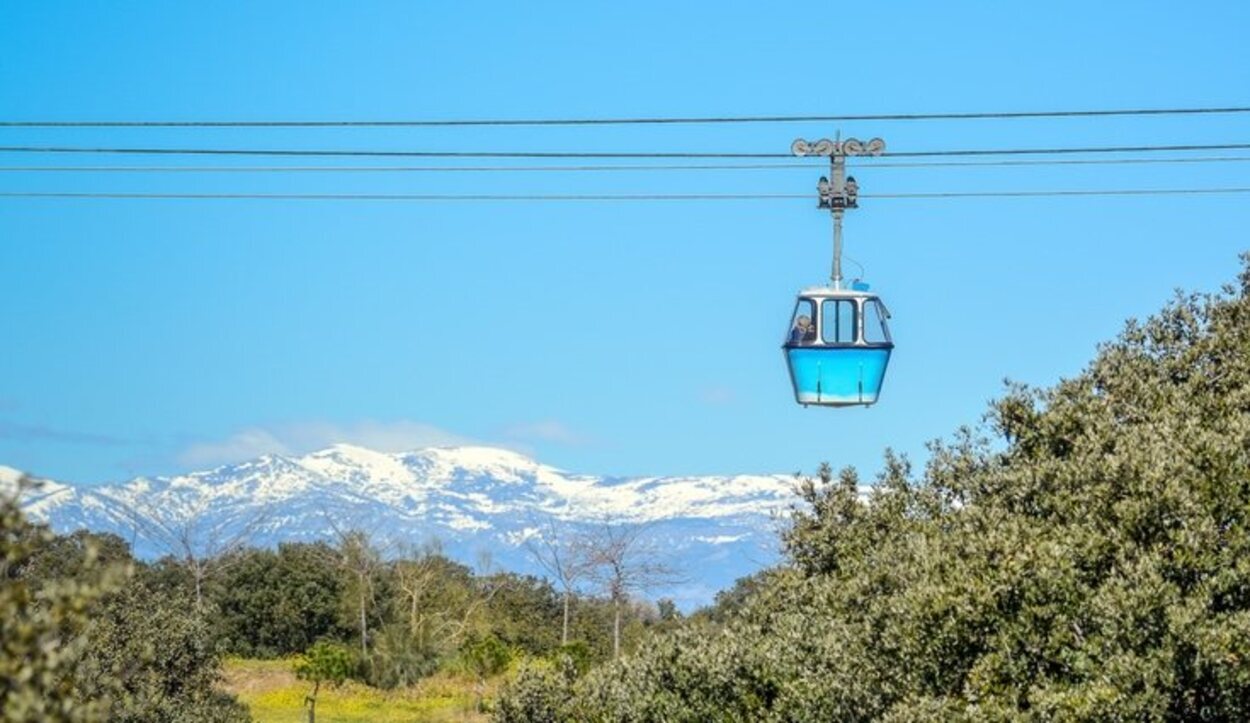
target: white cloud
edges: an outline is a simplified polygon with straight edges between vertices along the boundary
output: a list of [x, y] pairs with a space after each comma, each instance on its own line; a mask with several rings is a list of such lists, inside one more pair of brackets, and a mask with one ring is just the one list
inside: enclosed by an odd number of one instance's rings
[[472, 439], [449, 432], [433, 425], [407, 420], [399, 420], [392, 422], [366, 421], [350, 425], [338, 425], [326, 423], [304, 423], [287, 428], [286, 434], [292, 445], [305, 452], [323, 448], [336, 443], [344, 443], [356, 445], [382, 452], [404, 452], [428, 447], [466, 445], [480, 443]]
[[190, 445], [178, 454], [178, 461], [183, 464], [198, 467], [244, 461], [266, 454], [301, 455], [340, 443], [350, 444], [384, 452], [404, 452], [428, 447], [476, 444], [474, 440], [447, 431], [432, 425], [408, 420], [392, 422], [365, 421], [347, 425], [319, 422], [289, 424], [267, 429], [258, 427], [245, 429], [223, 440], [198, 442]]
[[583, 436], [559, 421], [551, 420], [545, 420], [536, 422], [513, 425], [505, 430], [505, 435], [510, 438], [524, 441], [547, 442], [569, 445], [578, 445], [585, 444], [588, 440]]
[[194, 443], [182, 451], [178, 456], [178, 460], [182, 463], [194, 466], [212, 465], [242, 461], [270, 453], [281, 454], [291, 453], [289, 447], [276, 436], [267, 430], [255, 428], [244, 430], [224, 440]]

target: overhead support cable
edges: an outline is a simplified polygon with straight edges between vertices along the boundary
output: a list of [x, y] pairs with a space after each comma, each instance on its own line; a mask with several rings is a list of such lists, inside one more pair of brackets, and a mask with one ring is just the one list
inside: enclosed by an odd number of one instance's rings
[[872, 162], [866, 167], [877, 168], [980, 167], [1052, 166], [1089, 165], [1183, 164], [1215, 163], [1230, 162], [1250, 162], [1250, 156], [1203, 156], [1199, 157], [1151, 158], [1053, 159], [946, 161], [916, 162]]
[[771, 163], [767, 164], [673, 164], [589, 165], [509, 166], [0, 166], [0, 172], [59, 172], [158, 173], [162, 172], [185, 173], [328, 173], [340, 172], [351, 173], [426, 173], [521, 172], [589, 172], [699, 170], [719, 171], [732, 170], [795, 169], [812, 170], [811, 163]]
[[1188, 195], [1214, 195], [1250, 193], [1250, 187], [1224, 187], [1220, 188], [1136, 189], [1074, 189], [1002, 191], [937, 192], [887, 193], [861, 194], [861, 198], [884, 199], [932, 199], [955, 198], [1014, 198], [1037, 197], [1130, 196]]
[[303, 149], [234, 149], [212, 148], [129, 148], [107, 147], [21, 146], [0, 146], [0, 153], [97, 154], [138, 155], [210, 155], [233, 156], [289, 156], [293, 157], [312, 156], [336, 157], [497, 158], [540, 158], [557, 159], [600, 158], [790, 158], [789, 154], [767, 153], [636, 152], [516, 151], [434, 151]]
[[[791, 159], [792, 154], [740, 152], [593, 152], [571, 151], [464, 151], [295, 149], [180, 148], [102, 147], [31, 146], [0, 146], [0, 153], [64, 154], [257, 156], [312, 157], [477, 158], [619, 159]], [[979, 156], [1050, 155], [1248, 150], [1250, 143], [1222, 143], [1218, 144], [1195, 144], [1029, 148], [944, 150], [889, 152], [881, 156], [899, 158]]]
[[41, 119], [0, 121], [0, 127], [19, 128], [334, 128], [355, 127], [378, 128], [419, 127], [546, 126], [678, 125], [842, 122], [877, 121], [938, 121], [1116, 117], [1217, 115], [1250, 113], [1250, 106], [1061, 110], [1035, 111], [797, 115], [704, 116], [700, 117], [532, 118], [463, 119], [263, 120], [55, 120]]
[[[398, 173], [555, 172], [678, 171], [812, 170], [811, 161], [789, 163], [725, 164], [557, 165], [531, 166], [0, 166], [0, 173], [94, 173]], [[1183, 158], [1116, 158], [1094, 159], [1004, 160], [904, 162], [871, 162], [865, 166], [875, 169], [887, 168], [1018, 167], [1041, 166], [1189, 164], [1250, 162], [1250, 156], [1204, 156]]]
[[[207, 200], [348, 201], [485, 202], [505, 201], [534, 202], [659, 201], [738, 201], [811, 199], [808, 194], [726, 193], [657, 194], [472, 194], [258, 193], [176, 193], [116, 192], [0, 192], [0, 198], [18, 199]], [[1138, 189], [1068, 189], [1001, 191], [877, 193], [858, 196], [867, 199], [930, 199], [1123, 196], [1215, 195], [1250, 193], [1250, 187], [1218, 187], [1212, 188]]]
[[1241, 150], [1250, 149], [1250, 143], [1233, 143], [1229, 144], [1196, 144], [1072, 147], [1005, 149], [974, 149], [898, 152], [890, 152], [882, 155], [892, 157], [925, 157], [1023, 155], [1051, 155], [1117, 153], [1136, 153], [1229, 150]]

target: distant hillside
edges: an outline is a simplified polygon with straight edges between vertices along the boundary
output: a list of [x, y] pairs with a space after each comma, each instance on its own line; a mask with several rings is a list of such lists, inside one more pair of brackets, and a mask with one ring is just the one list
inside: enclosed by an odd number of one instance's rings
[[[131, 542], [139, 556], [153, 557], [170, 552], [182, 536], [208, 554], [243, 534], [251, 544], [270, 545], [283, 541], [325, 539], [336, 529], [359, 528], [369, 531], [381, 544], [393, 546], [439, 541], [449, 555], [474, 565], [487, 555], [494, 565], [511, 570], [537, 572], [523, 545], [552, 518], [572, 527], [610, 521], [646, 523], [671, 562], [686, 572], [687, 583], [654, 594], [671, 596], [685, 609], [709, 601], [716, 591], [776, 559], [776, 515], [795, 499], [790, 476], [728, 476], [613, 478], [568, 473], [508, 450], [484, 447], [434, 448], [394, 455], [347, 445], [337, 445], [299, 458], [270, 455], [239, 464], [174, 477], [136, 478], [125, 483], [87, 487], [47, 481], [27, 498], [23, 507], [32, 518], [46, 521], [59, 533], [81, 528], [114, 533]], [[20, 475], [16, 470], [0, 467], [0, 485], [10, 484]]]

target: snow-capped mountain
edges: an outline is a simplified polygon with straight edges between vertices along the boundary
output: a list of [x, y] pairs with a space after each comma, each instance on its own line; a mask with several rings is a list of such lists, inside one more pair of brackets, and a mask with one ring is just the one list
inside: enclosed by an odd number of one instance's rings
[[[715, 592], [776, 559], [778, 516], [795, 499], [791, 476], [755, 476], [611, 478], [568, 473], [508, 450], [484, 447], [433, 448], [394, 455], [348, 445], [337, 445], [302, 457], [267, 455], [251, 461], [173, 477], [140, 477], [121, 484], [79, 487], [47, 481], [24, 497], [25, 511], [60, 532], [83, 528], [114, 533], [131, 542], [139, 556], [154, 557], [192, 545], [198, 554], [214, 554], [239, 539], [258, 545], [331, 538], [337, 530], [364, 529], [384, 548], [438, 541], [447, 554], [473, 565], [487, 553], [496, 568], [538, 573], [524, 543], [552, 528], [553, 522], [567, 531], [602, 523], [645, 523], [650, 540], [685, 576], [686, 582], [651, 594], [672, 596], [683, 608], [709, 602]], [[20, 473], [0, 466], [0, 489], [12, 485]]]

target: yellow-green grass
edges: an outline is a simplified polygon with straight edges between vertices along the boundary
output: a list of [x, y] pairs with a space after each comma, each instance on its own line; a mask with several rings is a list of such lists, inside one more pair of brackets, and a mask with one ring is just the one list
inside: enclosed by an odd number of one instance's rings
[[[409, 688], [392, 691], [383, 691], [353, 682], [337, 687], [322, 686], [317, 698], [316, 713], [317, 723], [365, 723], [432, 722], [447, 723], [463, 721], [479, 722], [488, 720], [488, 716], [477, 711], [478, 695], [488, 700], [498, 691], [499, 680], [489, 681], [480, 690], [475, 680], [441, 673]], [[291, 660], [230, 659], [226, 661], [223, 687], [247, 705], [256, 723], [302, 723], [308, 719], [304, 699], [312, 687], [294, 676]]]

